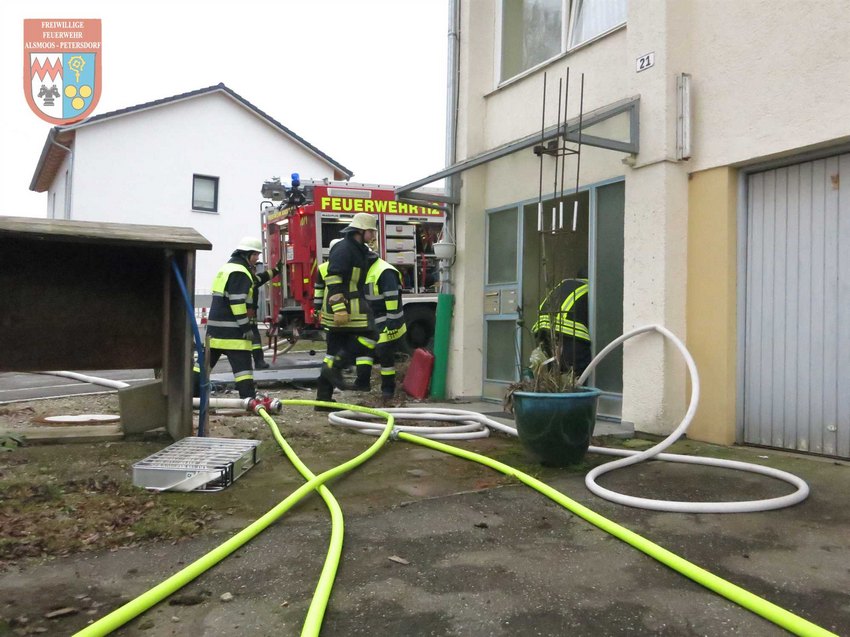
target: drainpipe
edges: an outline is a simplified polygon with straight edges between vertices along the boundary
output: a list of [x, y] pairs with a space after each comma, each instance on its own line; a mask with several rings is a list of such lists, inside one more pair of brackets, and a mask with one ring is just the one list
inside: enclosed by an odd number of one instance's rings
[[[459, 102], [459, 92], [460, 10], [461, 0], [449, 0], [447, 72], [446, 150], [446, 166], [451, 167], [457, 162], [457, 125]], [[452, 175], [446, 178], [446, 191], [453, 201], [459, 201], [460, 179], [458, 175]], [[450, 216], [447, 220], [452, 237], [456, 237], [455, 209], [457, 204], [449, 204]], [[441, 282], [441, 291], [450, 292], [450, 283], [447, 270], [444, 278]]]
[[[449, 275], [450, 264], [443, 262], [440, 266], [440, 283], [436, 315], [434, 341], [434, 365], [430, 388], [430, 396], [437, 400], [445, 399], [448, 363], [449, 343], [454, 300]], [[459, 79], [459, 50], [460, 0], [450, 0], [449, 3], [447, 71], [448, 79], [447, 96], [446, 155], [446, 166], [453, 166], [456, 160], [456, 149]], [[457, 176], [448, 176], [446, 185], [448, 194], [455, 200], [459, 190]], [[450, 204], [450, 214], [446, 220], [451, 238], [457, 236], [453, 230], [456, 204]]]
[[65, 187], [65, 195], [64, 218], [69, 220], [71, 219], [72, 201], [72, 184], [74, 164], [74, 153], [72, 149], [57, 142], [53, 136], [51, 136], [50, 143], [66, 151], [70, 155], [68, 175]]

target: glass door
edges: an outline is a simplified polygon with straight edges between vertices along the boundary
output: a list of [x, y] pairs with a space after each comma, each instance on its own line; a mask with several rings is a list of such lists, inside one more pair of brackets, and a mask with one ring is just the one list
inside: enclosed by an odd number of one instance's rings
[[519, 340], [517, 331], [519, 274], [519, 210], [515, 207], [488, 213], [486, 228], [487, 241], [486, 268], [483, 305], [484, 323], [484, 361], [482, 397], [501, 401], [508, 385], [519, 379]]
[[[623, 270], [625, 181], [619, 181], [593, 189], [595, 203], [593, 207], [590, 279], [591, 309], [591, 331], [594, 355], [623, 333]], [[599, 416], [619, 420], [622, 414], [623, 366], [622, 348], [617, 348], [607, 356], [595, 370], [592, 384], [603, 391], [598, 408]]]

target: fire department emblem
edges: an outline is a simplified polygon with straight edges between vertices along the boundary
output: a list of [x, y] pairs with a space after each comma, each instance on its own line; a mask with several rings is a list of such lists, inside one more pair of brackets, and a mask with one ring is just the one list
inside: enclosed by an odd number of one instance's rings
[[25, 19], [24, 24], [24, 91], [27, 101], [34, 113], [47, 122], [60, 125], [73, 123], [91, 115], [99, 100], [101, 92], [102, 49], [101, 44], [101, 21], [97, 19], [74, 20], [64, 19]]

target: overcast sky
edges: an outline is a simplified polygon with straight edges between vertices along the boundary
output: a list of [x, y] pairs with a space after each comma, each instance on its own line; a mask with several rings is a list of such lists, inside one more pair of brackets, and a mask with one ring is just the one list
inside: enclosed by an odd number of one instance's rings
[[[23, 19], [102, 19], [102, 94], [94, 115], [222, 83], [353, 171], [355, 181], [401, 185], [441, 170], [445, 163], [445, 118], [448, 3], [444, 0], [312, 0], [166, 1], [127, 2], [88, 0], [69, 2], [5, 0], [0, 6], [0, 86], [4, 87], [0, 164], [0, 215], [46, 217], [46, 193], [33, 193], [28, 189], [50, 125], [31, 112], [23, 92]], [[281, 165], [279, 174], [286, 179], [294, 167]], [[272, 175], [261, 175], [258, 184]]]

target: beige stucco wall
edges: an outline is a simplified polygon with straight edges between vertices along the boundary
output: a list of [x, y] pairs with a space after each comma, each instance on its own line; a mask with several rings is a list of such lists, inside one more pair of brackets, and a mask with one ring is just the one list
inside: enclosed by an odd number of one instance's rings
[[[687, 231], [687, 169], [684, 163], [676, 160], [676, 75], [681, 72], [683, 55], [678, 34], [688, 24], [680, 3], [630, 3], [626, 63], [630, 68], [628, 94], [640, 95], [640, 152], [626, 175], [623, 331], [650, 324], [662, 324], [683, 340], [687, 337], [685, 318]], [[636, 430], [659, 434], [667, 433], [675, 427], [685, 412], [686, 374], [680, 354], [658, 334], [651, 333], [634, 338], [624, 345], [623, 419], [634, 423]], [[655, 66], [640, 73], [634, 72], [633, 59], [648, 52], [655, 52]]]
[[789, 154], [808, 147], [847, 141], [850, 131], [845, 113], [850, 102], [850, 62], [846, 44], [850, 39], [850, 7], [845, 0], [821, 0], [802, 2], [795, 0], [722, 0], [718, 2], [692, 0], [689, 4], [691, 28], [681, 35], [689, 40], [691, 55], [686, 71], [692, 73], [694, 90], [694, 155], [690, 165], [692, 171], [749, 161], [754, 158]]
[[737, 260], [737, 170], [725, 167], [693, 173], [689, 183], [688, 259], [687, 344], [699, 371], [701, 396], [698, 410], [689, 431], [689, 436], [701, 440], [723, 444], [734, 443], [736, 435], [736, 364], [737, 322], [736, 299]]
[[[624, 304], [624, 330], [650, 323], [663, 324], [697, 350], [705, 397], [690, 435], [725, 443], [734, 438], [735, 340], [735, 173], [730, 167], [850, 141], [850, 125], [843, 115], [850, 100], [850, 60], [840, 44], [850, 39], [846, 0], [820, 0], [814, 3], [791, 0], [649, 0], [629, 3], [627, 26], [500, 88], [496, 84], [498, 0], [462, 1], [460, 97], [458, 160], [481, 153], [539, 130], [543, 71], [549, 78], [548, 112], [553, 114], [557, 98], [557, 80], [570, 67], [573, 78], [585, 72], [585, 112], [635, 95], [640, 97], [640, 153], [624, 167], [620, 153], [587, 150], [582, 157], [582, 185], [622, 175], [626, 177]], [[453, 275], [459, 295], [455, 335], [472, 330], [454, 339], [449, 391], [455, 395], [480, 395], [485, 210], [537, 198], [539, 161], [528, 150], [463, 173], [462, 202], [458, 210], [459, 258]], [[666, 434], [684, 414], [688, 393], [686, 371], [678, 353], [657, 336], [642, 336], [625, 346], [623, 417], [642, 431]], [[692, 153], [690, 160], [676, 160], [677, 75], [689, 72], [693, 86]], [[724, 301], [709, 314], [700, 295], [713, 268], [719, 268], [724, 281], [710, 281]], [[656, 65], [637, 74], [636, 57], [654, 51]], [[705, 319], [720, 313], [725, 322], [720, 333], [706, 330]], [[570, 117], [578, 113], [577, 91], [570, 96]], [[544, 195], [552, 191], [544, 178]], [[474, 364], [458, 360], [475, 356]]]

